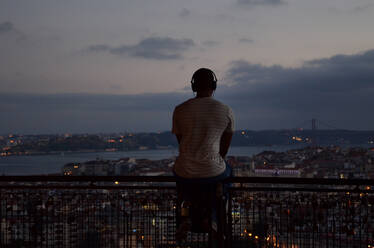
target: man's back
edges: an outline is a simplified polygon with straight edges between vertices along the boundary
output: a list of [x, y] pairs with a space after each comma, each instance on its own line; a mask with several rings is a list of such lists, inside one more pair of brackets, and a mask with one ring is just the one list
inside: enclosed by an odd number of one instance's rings
[[225, 163], [220, 154], [220, 140], [224, 132], [233, 132], [234, 118], [230, 108], [211, 97], [192, 98], [191, 99], [177, 106], [175, 109], [173, 117], [173, 133], [182, 137], [179, 146], [179, 154], [174, 167], [176, 174], [182, 177], [189, 178], [200, 178], [217, 176], [225, 171]]

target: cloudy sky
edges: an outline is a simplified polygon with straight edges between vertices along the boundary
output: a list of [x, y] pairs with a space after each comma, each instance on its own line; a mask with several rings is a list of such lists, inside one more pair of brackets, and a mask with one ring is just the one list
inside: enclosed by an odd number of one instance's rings
[[171, 116], [175, 105], [193, 96], [189, 84], [192, 73], [201, 66], [215, 70], [219, 81], [215, 97], [231, 106], [235, 112], [237, 129], [267, 129], [294, 128], [309, 119], [316, 118], [332, 126], [349, 129], [366, 130], [374, 128], [374, 34], [372, 27], [374, 20], [374, 2], [370, 0], [210, 0], [203, 1], [157, 0], [1, 0], [0, 8], [0, 133], [62, 133], [67, 132], [162, 131], [171, 129]]

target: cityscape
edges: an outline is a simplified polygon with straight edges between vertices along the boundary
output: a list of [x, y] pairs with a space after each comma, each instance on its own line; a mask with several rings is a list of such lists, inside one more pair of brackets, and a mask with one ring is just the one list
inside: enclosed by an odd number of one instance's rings
[[[289, 150], [285, 152], [264, 151], [258, 154], [251, 156], [228, 156], [227, 161], [233, 169], [233, 173], [235, 177], [282, 177], [340, 179], [374, 179], [374, 148], [363, 148], [359, 147], [349, 148], [343, 148], [336, 146], [329, 147], [308, 147], [296, 150]], [[121, 158], [117, 160], [103, 160], [99, 158], [98, 159], [81, 163], [74, 162], [64, 165], [61, 169], [61, 175], [68, 176], [172, 176], [172, 170], [174, 162], [174, 158], [156, 160], [129, 158]]]
[[[0, 186], [2, 199], [0, 205], [2, 211], [1, 234], [1, 247], [8, 247], [166, 247], [209, 247], [209, 235], [198, 233], [189, 233], [185, 241], [177, 244], [175, 234], [177, 229], [176, 214], [177, 202], [172, 169], [175, 158], [156, 160], [126, 157], [114, 160], [97, 159], [83, 162], [72, 162], [64, 165], [58, 175], [26, 177], [16, 181], [14, 177], [1, 179]], [[228, 156], [227, 161], [233, 169], [233, 175], [230, 196], [230, 207], [227, 216], [231, 230], [229, 239], [230, 247], [372, 247], [374, 243], [374, 199], [373, 195], [374, 163], [374, 148], [359, 147], [317, 146], [308, 143], [306, 147], [279, 152], [273, 151], [265, 151], [249, 156]], [[351, 180], [362, 180], [352, 184]]]
[[[202, 233], [189, 233], [185, 241], [177, 243], [175, 235], [177, 226], [176, 217], [177, 202], [175, 188], [175, 179], [169, 176], [173, 160], [154, 161], [143, 159], [124, 158], [118, 161], [91, 161], [81, 164], [68, 164], [61, 169], [64, 176], [48, 176], [15, 178], [1, 178], [0, 186], [2, 199], [0, 203], [2, 217], [1, 228], [1, 247], [132, 247], [136, 248], [151, 247], [209, 247], [209, 235]], [[330, 151], [319, 149], [307, 149], [297, 152], [293, 151], [283, 154], [265, 152], [252, 157], [228, 157], [236, 175], [231, 179], [230, 204], [227, 215], [230, 231], [226, 241], [233, 247], [372, 247], [374, 240], [374, 213], [373, 180], [359, 179], [355, 181], [343, 177], [362, 176], [362, 170], [367, 170], [368, 174], [373, 174], [373, 165], [368, 163], [365, 168], [355, 168], [352, 161], [368, 151], [361, 149], [351, 149], [346, 164], [350, 159], [352, 163], [336, 175], [336, 169], [327, 168], [320, 161], [327, 161]], [[314, 169], [303, 168], [305, 171], [291, 164], [282, 166], [282, 160], [289, 156], [295, 161], [309, 154], [317, 160], [309, 162]], [[299, 178], [301, 172], [308, 173], [314, 178]], [[337, 158], [345, 153], [335, 148]], [[314, 177], [318, 174], [327, 176], [321, 179]], [[332, 179], [328, 179], [327, 175], [331, 175]], [[265, 168], [268, 162], [270, 168]]]
[[[229, 155], [226, 159], [233, 171], [229, 208], [226, 216], [230, 231], [225, 241], [227, 247], [289, 247], [293, 248], [312, 247], [374, 247], [374, 157], [373, 132], [365, 131], [292, 129], [261, 131], [237, 130], [234, 135], [233, 144], [252, 147], [260, 146], [261, 151], [250, 155]], [[21, 180], [14, 181], [17, 177], [2, 176], [0, 183], [1, 200], [0, 205], [2, 219], [0, 229], [1, 247], [129, 247], [133, 248], [158, 247], [209, 247], [209, 234], [189, 232], [184, 242], [176, 241], [178, 202], [176, 196], [175, 181], [172, 171], [176, 154], [168, 158], [154, 159], [135, 157], [120, 157], [116, 159], [98, 158], [86, 161], [71, 161], [60, 168], [60, 172], [44, 175], [24, 176]], [[1, 159], [22, 157], [104, 152], [109, 153], [122, 151], [153, 152], [175, 149], [177, 145], [174, 136], [169, 132], [145, 133], [123, 133], [106, 134], [21, 135], [17, 134], [1, 135]], [[273, 148], [280, 145], [284, 147], [282, 151]], [[352, 185], [353, 180], [361, 180]]]

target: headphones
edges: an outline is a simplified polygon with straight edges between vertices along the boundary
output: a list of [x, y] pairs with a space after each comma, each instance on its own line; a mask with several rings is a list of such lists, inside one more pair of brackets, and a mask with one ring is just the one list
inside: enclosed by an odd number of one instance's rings
[[193, 75], [191, 81], [191, 87], [193, 92], [197, 92], [199, 82], [200, 82], [210, 76], [212, 78], [210, 83], [210, 87], [212, 90], [216, 90], [217, 86], [217, 78], [215, 74], [212, 70], [205, 68], [199, 68]]

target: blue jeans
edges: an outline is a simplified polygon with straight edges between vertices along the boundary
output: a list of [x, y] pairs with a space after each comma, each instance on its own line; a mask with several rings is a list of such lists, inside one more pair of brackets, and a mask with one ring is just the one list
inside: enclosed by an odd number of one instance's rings
[[[211, 220], [217, 224], [217, 204], [220, 202], [217, 202], [216, 192], [218, 183], [222, 182], [223, 180], [232, 176], [232, 170], [230, 165], [226, 162], [226, 167], [224, 172], [214, 177], [202, 178], [184, 178], [179, 176], [173, 171], [176, 178], [177, 189], [179, 202], [178, 206], [184, 201], [195, 201], [192, 199], [196, 199], [196, 192], [206, 192], [202, 194], [207, 198], [203, 198], [209, 202], [207, 205], [211, 207]], [[230, 184], [228, 183], [223, 183], [222, 188], [223, 192], [222, 193], [225, 200], [227, 202]], [[180, 218], [177, 213], [177, 223], [180, 223]], [[195, 226], [199, 227], [199, 225], [192, 224], [193, 230]], [[200, 212], [201, 208], [198, 212]], [[194, 221], [191, 222], [194, 223]]]

